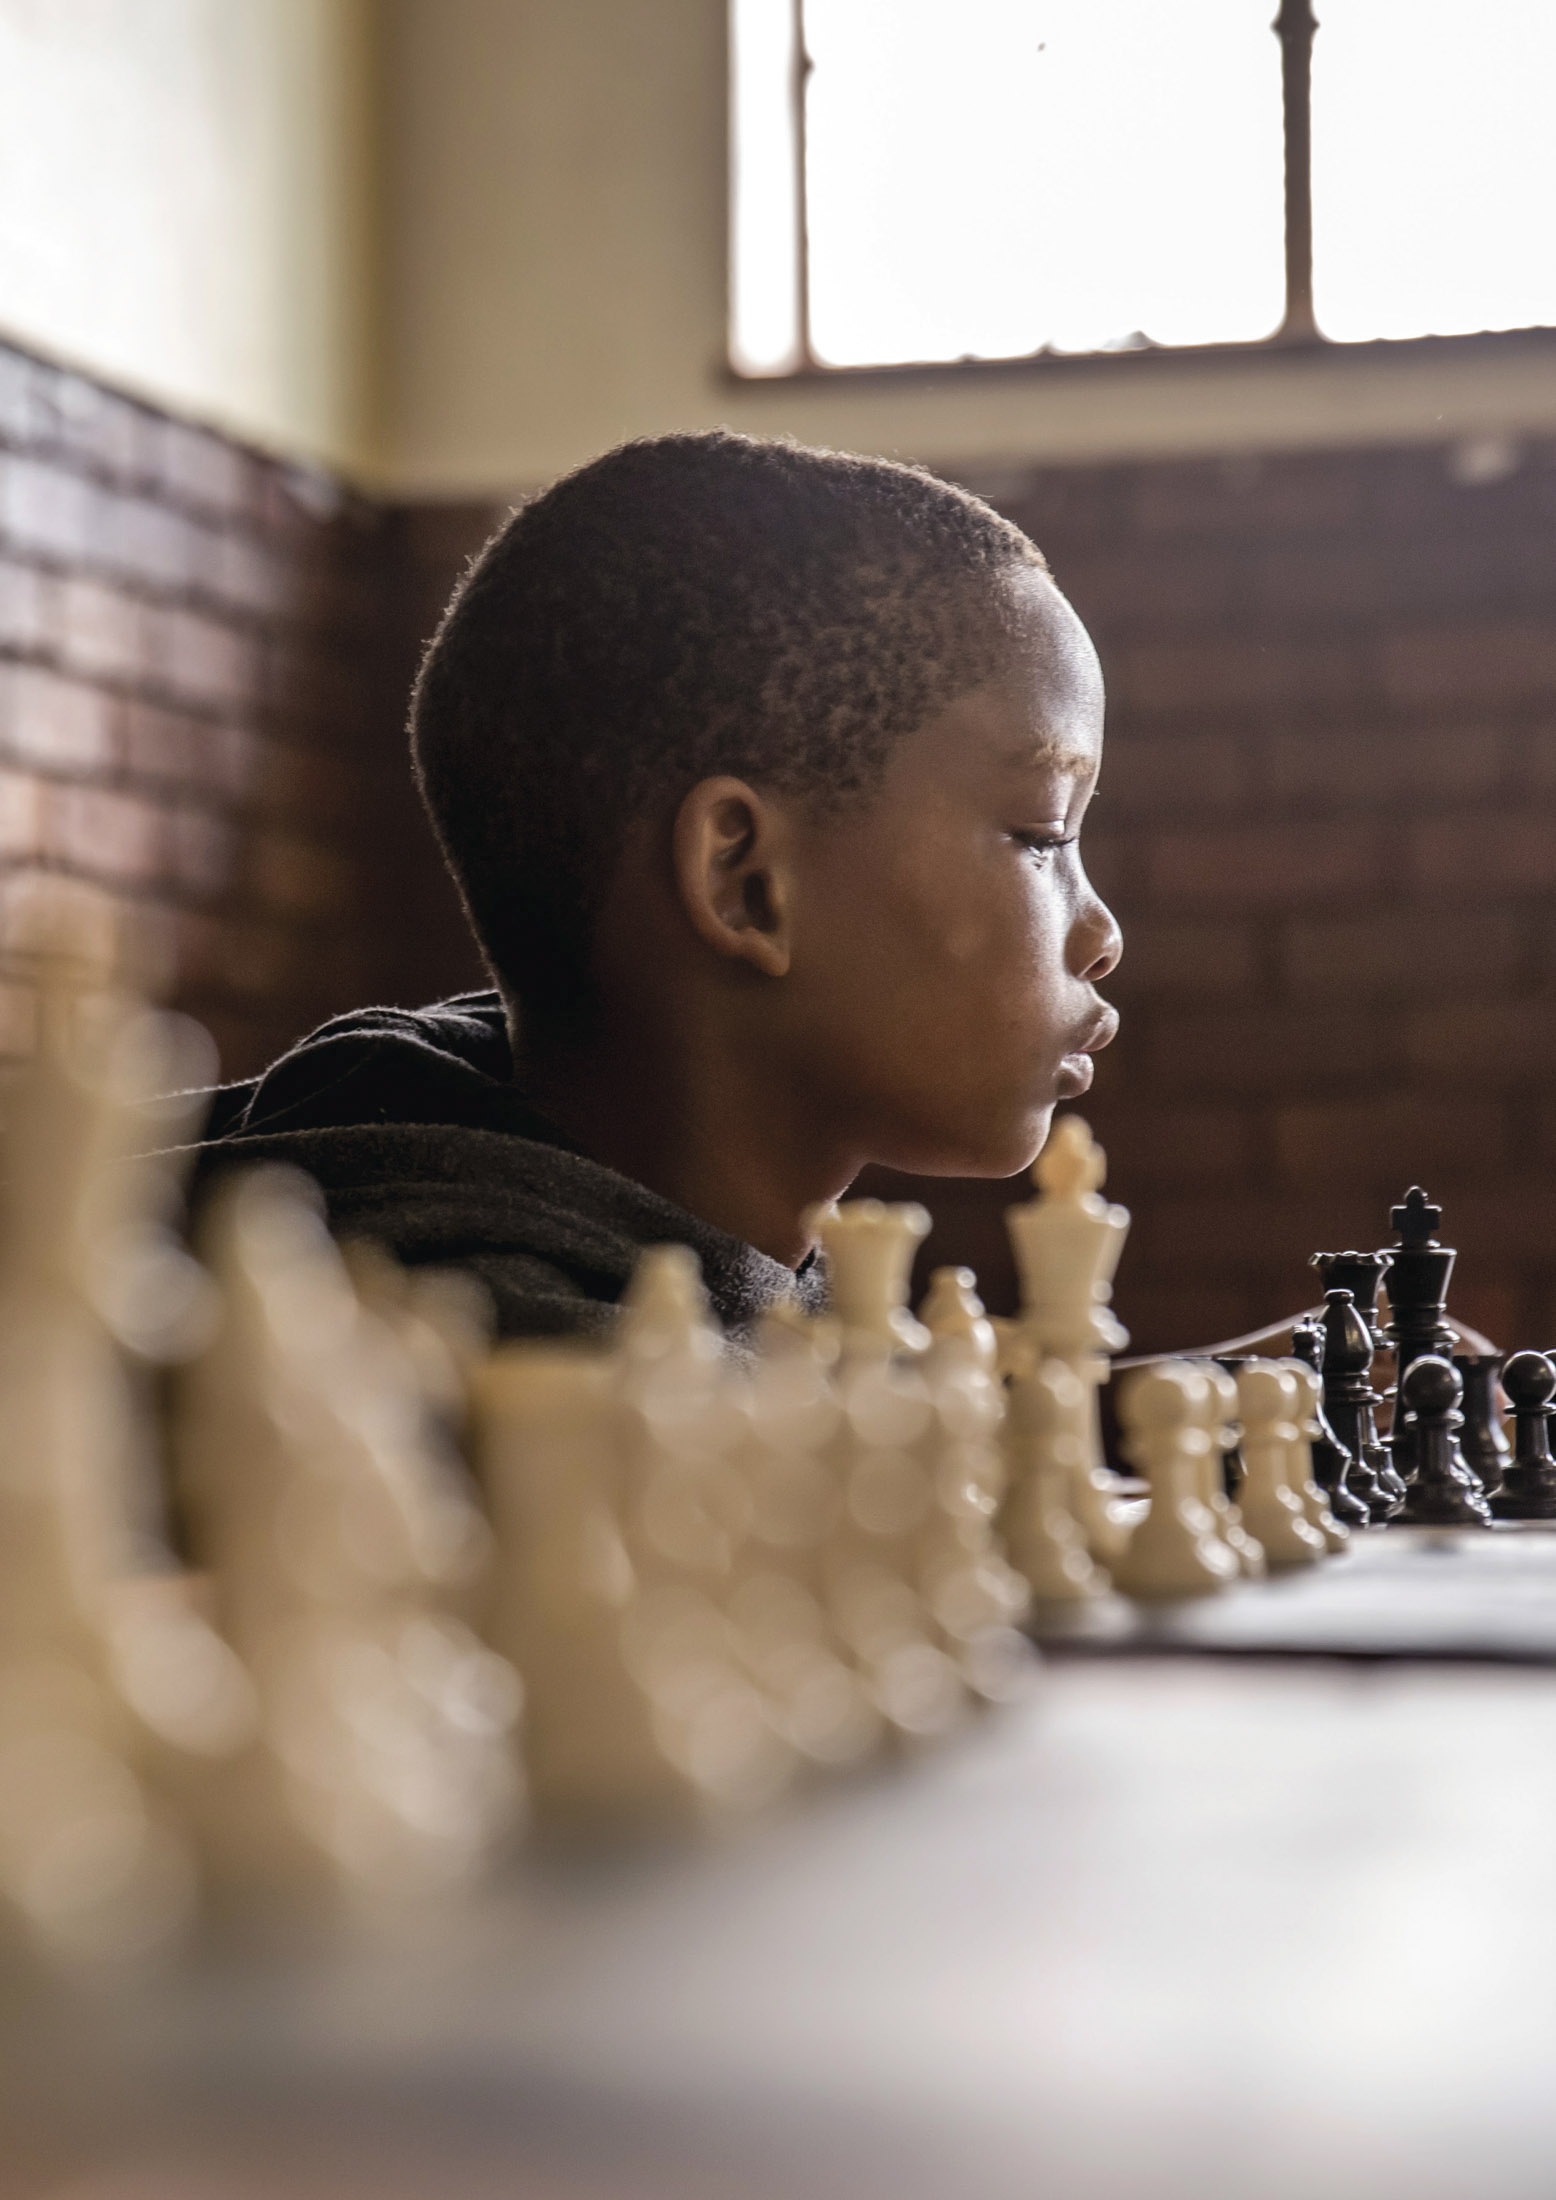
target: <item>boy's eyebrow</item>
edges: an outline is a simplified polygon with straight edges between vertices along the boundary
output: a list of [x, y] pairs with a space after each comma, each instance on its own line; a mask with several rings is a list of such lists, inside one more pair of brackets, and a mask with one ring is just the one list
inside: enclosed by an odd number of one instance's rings
[[1076, 774], [1090, 771], [1096, 762], [1095, 753], [1089, 748], [1072, 745], [1061, 737], [1044, 735], [1022, 744], [1008, 752], [1006, 762], [1014, 769]]

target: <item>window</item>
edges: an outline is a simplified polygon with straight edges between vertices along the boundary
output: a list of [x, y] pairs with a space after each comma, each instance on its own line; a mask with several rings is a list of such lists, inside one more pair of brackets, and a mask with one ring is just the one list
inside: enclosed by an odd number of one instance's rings
[[733, 81], [731, 353], [745, 374], [1309, 339], [1352, 341], [1556, 323], [1556, 4], [1517, 0], [1319, 0], [1283, 0], [1273, 26], [1270, 0], [731, 0]]

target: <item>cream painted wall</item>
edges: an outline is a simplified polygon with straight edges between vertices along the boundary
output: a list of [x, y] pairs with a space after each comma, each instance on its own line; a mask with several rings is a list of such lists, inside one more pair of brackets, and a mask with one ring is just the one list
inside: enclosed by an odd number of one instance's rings
[[355, 471], [372, 468], [376, 453], [375, 0], [0, 0], [0, 332], [155, 400], [270, 446]]
[[1251, 367], [1126, 362], [966, 382], [732, 386], [724, 372], [724, 0], [386, 0], [392, 323], [388, 452], [393, 479], [409, 493], [481, 495], [538, 483], [626, 435], [718, 423], [985, 468], [1012, 460], [1267, 448], [1556, 430], [1556, 354], [1431, 362], [1397, 356], [1263, 359]]

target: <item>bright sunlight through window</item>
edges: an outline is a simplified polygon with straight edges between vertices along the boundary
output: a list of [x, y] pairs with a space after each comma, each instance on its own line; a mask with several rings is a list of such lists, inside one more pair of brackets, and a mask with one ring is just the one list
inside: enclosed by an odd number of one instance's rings
[[[733, 0], [732, 358], [746, 373], [1174, 346], [1263, 341], [1280, 327], [1284, 301], [1282, 59], [1269, 0], [808, 0]], [[1321, 0], [1313, 58], [1314, 288], [1321, 333], [1348, 341], [1556, 323], [1556, 127], [1556, 0]]]

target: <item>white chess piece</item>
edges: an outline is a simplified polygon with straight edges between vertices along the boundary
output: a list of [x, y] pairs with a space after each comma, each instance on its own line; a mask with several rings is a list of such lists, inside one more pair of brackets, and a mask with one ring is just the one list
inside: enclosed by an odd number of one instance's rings
[[1074, 1429], [1080, 1444], [1071, 1502], [1093, 1556], [1105, 1566], [1113, 1562], [1129, 1534], [1128, 1519], [1103, 1458], [1097, 1393], [1109, 1374], [1108, 1356], [1129, 1341], [1110, 1309], [1111, 1285], [1129, 1226], [1128, 1211], [1100, 1197], [1106, 1157], [1079, 1116], [1058, 1117], [1032, 1172], [1042, 1197], [1007, 1210], [1006, 1219], [1021, 1279], [1022, 1303], [1018, 1334], [1004, 1355], [1011, 1370], [1051, 1358], [1063, 1361], [1082, 1386]]
[[1335, 1517], [1312, 1471], [1312, 1440], [1321, 1433], [1318, 1419], [1323, 1397], [1321, 1377], [1309, 1364], [1295, 1358], [1285, 1358], [1277, 1364], [1291, 1374], [1298, 1388], [1298, 1409], [1295, 1417], [1296, 1429], [1288, 1464], [1287, 1480], [1299, 1496], [1310, 1524], [1320, 1533], [1329, 1552], [1334, 1554], [1348, 1546], [1351, 1531]]
[[1165, 1362], [1136, 1372], [1122, 1388], [1120, 1399], [1125, 1454], [1151, 1485], [1148, 1510], [1114, 1569], [1114, 1585], [1124, 1593], [1143, 1600], [1197, 1597], [1224, 1588], [1238, 1576], [1238, 1559], [1217, 1534], [1214, 1516], [1201, 1501], [1205, 1458], [1215, 1447], [1206, 1423], [1209, 1386], [1204, 1375], [1185, 1363]]
[[1239, 1504], [1245, 1526], [1261, 1545], [1271, 1571], [1313, 1564], [1326, 1555], [1325, 1537], [1308, 1519], [1303, 1499], [1289, 1479], [1293, 1448], [1299, 1437], [1297, 1418], [1301, 1402], [1297, 1383], [1289, 1371], [1273, 1361], [1253, 1360], [1236, 1377], [1242, 1431], [1241, 1448], [1245, 1473]]
[[930, 1217], [922, 1205], [865, 1199], [809, 1209], [805, 1221], [820, 1243], [826, 1259], [831, 1315], [837, 1324], [844, 1357], [858, 1360], [921, 1352], [928, 1343], [927, 1333], [908, 1310], [909, 1277], [916, 1248], [930, 1229]]
[[1008, 1415], [1005, 1389], [995, 1376], [997, 1341], [968, 1268], [936, 1269], [920, 1313], [932, 1341], [921, 1365], [933, 1412], [925, 1442], [932, 1497], [930, 1516], [920, 1540], [919, 1587], [942, 1641], [977, 1694], [1002, 1695], [1030, 1660], [1014, 1628], [1030, 1602], [1031, 1588], [1008, 1560], [995, 1526], [1009, 1477], [1004, 1440]]
[[1235, 1380], [1223, 1369], [1211, 1362], [1198, 1364], [1210, 1387], [1207, 1425], [1213, 1444], [1205, 1459], [1202, 1498], [1216, 1520], [1218, 1535], [1233, 1550], [1244, 1578], [1262, 1579], [1268, 1570], [1263, 1549], [1247, 1529], [1238, 1507], [1227, 1494], [1223, 1472], [1223, 1454], [1237, 1442], [1238, 1401]]
[[1011, 1385], [1007, 1443], [1012, 1466], [1011, 1485], [1000, 1521], [1011, 1560], [1039, 1601], [1077, 1601], [1106, 1593], [1109, 1577], [1093, 1558], [1070, 1505], [1085, 1462], [1083, 1428], [1088, 1399], [1079, 1378], [1061, 1361], [1049, 1359], [1016, 1376]]
[[202, 1238], [222, 1297], [222, 1322], [210, 1347], [186, 1370], [174, 1423], [194, 1548], [208, 1566], [216, 1619], [255, 1680], [262, 1740], [211, 1800], [201, 1835], [214, 1873], [257, 1894], [329, 1891], [371, 1901], [439, 1887], [477, 1873], [507, 1828], [516, 1796], [508, 1733], [517, 1699], [512, 1673], [445, 1609], [445, 1596], [482, 1545], [470, 1536], [471, 1508], [426, 1442], [425, 1401], [415, 1368], [387, 1324], [363, 1308], [324, 1225], [312, 1187], [289, 1170], [252, 1170], [220, 1187], [209, 1204]]

